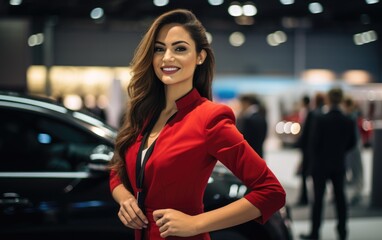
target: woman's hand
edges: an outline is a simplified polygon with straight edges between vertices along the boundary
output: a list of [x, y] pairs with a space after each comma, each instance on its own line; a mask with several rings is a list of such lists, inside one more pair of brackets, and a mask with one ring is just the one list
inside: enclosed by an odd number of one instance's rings
[[191, 216], [183, 213], [179, 211], [172, 209], [160, 209], [162, 210], [157, 210], [153, 212], [153, 216], [157, 226], [159, 227], [160, 235], [163, 238], [170, 236], [177, 236], [184, 237], [193, 236], [198, 234], [196, 225], [195, 216]]
[[146, 228], [148, 223], [148, 221], [146, 217], [142, 211], [139, 207], [137, 202], [135, 198], [131, 197], [126, 200], [120, 202], [120, 208], [118, 214], [119, 219], [121, 220], [124, 225], [130, 228], [135, 229], [139, 229]]

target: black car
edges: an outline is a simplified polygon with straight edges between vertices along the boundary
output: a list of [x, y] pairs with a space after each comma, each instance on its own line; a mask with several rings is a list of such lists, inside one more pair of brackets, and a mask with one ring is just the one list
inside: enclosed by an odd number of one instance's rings
[[[111, 197], [108, 180], [109, 175], [107, 165], [113, 154], [113, 143], [117, 131], [89, 113], [70, 110], [50, 100], [11, 93], [0, 93], [0, 239], [80, 239], [133, 239], [133, 232], [122, 225], [117, 216], [118, 206]], [[251, 239], [270, 240], [292, 240], [289, 215], [284, 207], [272, 217], [264, 226], [253, 221], [228, 229], [211, 233], [212, 239], [247, 240]], [[222, 206], [243, 196], [247, 191], [246, 187], [222, 165], [217, 165], [209, 181], [204, 200], [206, 211]]]

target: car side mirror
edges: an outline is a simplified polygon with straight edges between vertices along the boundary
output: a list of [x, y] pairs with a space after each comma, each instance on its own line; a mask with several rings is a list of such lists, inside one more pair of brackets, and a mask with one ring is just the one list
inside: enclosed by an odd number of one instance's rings
[[88, 167], [90, 171], [95, 172], [108, 172], [109, 170], [108, 166], [112, 158], [114, 153], [114, 149], [112, 147], [105, 145], [102, 144], [95, 147], [89, 157]]

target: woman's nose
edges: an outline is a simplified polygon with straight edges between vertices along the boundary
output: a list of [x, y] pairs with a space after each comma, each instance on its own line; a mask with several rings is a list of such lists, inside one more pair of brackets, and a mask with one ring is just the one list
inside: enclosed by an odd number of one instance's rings
[[163, 57], [163, 62], [167, 62], [171, 61], [170, 62], [174, 61], [174, 58], [171, 51], [170, 50], [166, 50]]

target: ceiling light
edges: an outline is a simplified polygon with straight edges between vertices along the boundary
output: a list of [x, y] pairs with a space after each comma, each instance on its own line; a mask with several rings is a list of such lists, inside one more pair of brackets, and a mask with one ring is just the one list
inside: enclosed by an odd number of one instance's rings
[[284, 5], [289, 5], [294, 4], [294, 0], [280, 0], [280, 3]]
[[229, 41], [232, 46], [238, 47], [244, 44], [245, 40], [245, 37], [243, 33], [239, 32], [235, 32], [231, 34], [229, 38]]
[[44, 42], [44, 35], [41, 33], [37, 33], [39, 34], [34, 34], [29, 37], [28, 40], [28, 45], [31, 47], [35, 46], [40, 45]]
[[372, 42], [376, 41], [378, 38], [377, 33], [373, 30], [369, 31], [356, 34], [353, 36], [353, 40], [356, 45], [361, 45]]
[[98, 8], [95, 8], [91, 11], [90, 16], [93, 19], [99, 19], [103, 17], [104, 15], [104, 10], [102, 8], [96, 7]]
[[271, 46], [277, 46], [280, 44], [276, 42], [273, 36], [273, 34], [269, 34], [266, 39], [268, 44]]
[[367, 4], [375, 4], [379, 2], [379, 0], [365, 0]]
[[313, 2], [309, 4], [309, 9], [311, 13], [316, 14], [323, 12], [323, 8], [321, 4], [317, 2]]
[[279, 43], [283, 43], [286, 42], [287, 38], [287, 35], [282, 31], [276, 31], [274, 34], [275, 38]]
[[160, 7], [165, 6], [169, 3], [169, 0], [153, 0], [153, 4], [156, 6]]
[[235, 17], [240, 16], [243, 14], [243, 10], [241, 6], [238, 2], [231, 2], [233, 3], [229, 6], [228, 11], [230, 15]]
[[223, 4], [224, 0], [208, 0], [209, 4], [215, 6], [217, 6]]
[[253, 16], [257, 14], [257, 9], [253, 3], [249, 2], [242, 6], [243, 15], [248, 16]]
[[277, 31], [273, 33], [272, 33], [267, 36], [267, 43], [271, 46], [278, 46], [278, 45], [287, 41], [287, 35], [282, 31]]
[[9, 4], [13, 6], [17, 6], [22, 4], [22, 0], [10, 0], [9, 3]]

